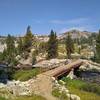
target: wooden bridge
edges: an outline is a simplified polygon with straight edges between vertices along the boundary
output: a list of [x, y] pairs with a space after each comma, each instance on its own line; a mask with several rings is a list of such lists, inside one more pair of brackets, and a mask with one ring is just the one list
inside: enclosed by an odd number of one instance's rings
[[72, 62], [64, 66], [59, 67], [46, 72], [44, 74], [48, 76], [55, 77], [56, 79], [62, 75], [66, 74], [67, 75], [66, 73], [69, 73], [72, 69], [76, 69], [80, 67], [83, 63], [83, 61], [82, 60], [78, 60], [74, 62]]
[[58, 77], [63, 75], [64, 74], [68, 75], [66, 74], [68, 73], [73, 69], [79, 68], [82, 64], [84, 62], [82, 60], [78, 60], [73, 62], [72, 62], [64, 66], [61, 66], [57, 68], [47, 71], [38, 75], [37, 76], [37, 81], [36, 82], [32, 84], [31, 88], [32, 90], [32, 86], [34, 88], [35, 85], [35, 90], [33, 88], [34, 91], [34, 93], [38, 94], [45, 97], [47, 100], [58, 100], [56, 98], [51, 95], [53, 84], [54, 86], [53, 81], [54, 81], [52, 77], [55, 77], [55, 79], [58, 79]]

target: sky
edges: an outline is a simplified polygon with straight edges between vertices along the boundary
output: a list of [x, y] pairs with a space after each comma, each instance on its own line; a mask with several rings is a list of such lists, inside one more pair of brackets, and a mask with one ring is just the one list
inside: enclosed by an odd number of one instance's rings
[[32, 33], [35, 34], [49, 34], [51, 30], [52, 29], [58, 33], [58, 34], [73, 29], [77, 29], [83, 31], [98, 31], [100, 28], [100, 0], [0, 0], [0, 35], [5, 35], [10, 34], [18, 36], [25, 34], [28, 25], [32, 26], [31, 27]]

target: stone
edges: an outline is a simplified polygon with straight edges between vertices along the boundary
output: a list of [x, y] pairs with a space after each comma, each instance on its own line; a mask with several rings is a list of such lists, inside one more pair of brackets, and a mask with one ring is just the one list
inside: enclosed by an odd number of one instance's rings
[[5, 84], [1, 83], [0, 84], [0, 89], [3, 88], [7, 87], [6, 86]]
[[36, 63], [38, 64], [33, 65], [33, 67], [45, 68], [52, 69], [57, 67], [62, 66], [65, 64], [66, 60], [67, 59], [53, 59], [49, 60], [44, 60], [40, 62]]
[[74, 71], [74, 70], [73, 68], [67, 76], [68, 78], [73, 79], [75, 78]]
[[71, 94], [67, 93], [66, 95], [69, 99], [70, 100], [81, 100], [80, 97], [74, 94]]
[[63, 85], [67, 84], [62, 80], [58, 81]]
[[72, 94], [71, 95], [71, 99], [74, 100], [80, 100], [80, 97], [76, 95]]
[[16, 57], [16, 60], [20, 60], [21, 58], [20, 54], [19, 56], [18, 54]]

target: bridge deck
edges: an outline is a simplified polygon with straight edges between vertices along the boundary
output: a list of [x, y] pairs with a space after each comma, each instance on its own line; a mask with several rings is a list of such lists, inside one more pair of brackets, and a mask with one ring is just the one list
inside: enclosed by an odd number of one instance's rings
[[67, 72], [68, 72], [74, 68], [78, 68], [81, 64], [82, 66], [83, 61], [82, 60], [78, 60], [74, 62], [72, 62], [70, 63], [65, 66], [62, 66], [54, 69], [46, 72], [44, 73], [45, 75], [57, 78], [59, 76]]

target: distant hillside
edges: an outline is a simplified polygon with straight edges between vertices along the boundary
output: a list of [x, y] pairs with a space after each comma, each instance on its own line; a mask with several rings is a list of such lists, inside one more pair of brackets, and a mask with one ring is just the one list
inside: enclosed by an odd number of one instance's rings
[[74, 38], [78, 38], [83, 37], [88, 38], [91, 34], [93, 32], [83, 31], [76, 30], [73, 30], [66, 32], [59, 35], [58, 38], [58, 39], [62, 39], [66, 38], [67, 34], [70, 33], [73, 39]]

